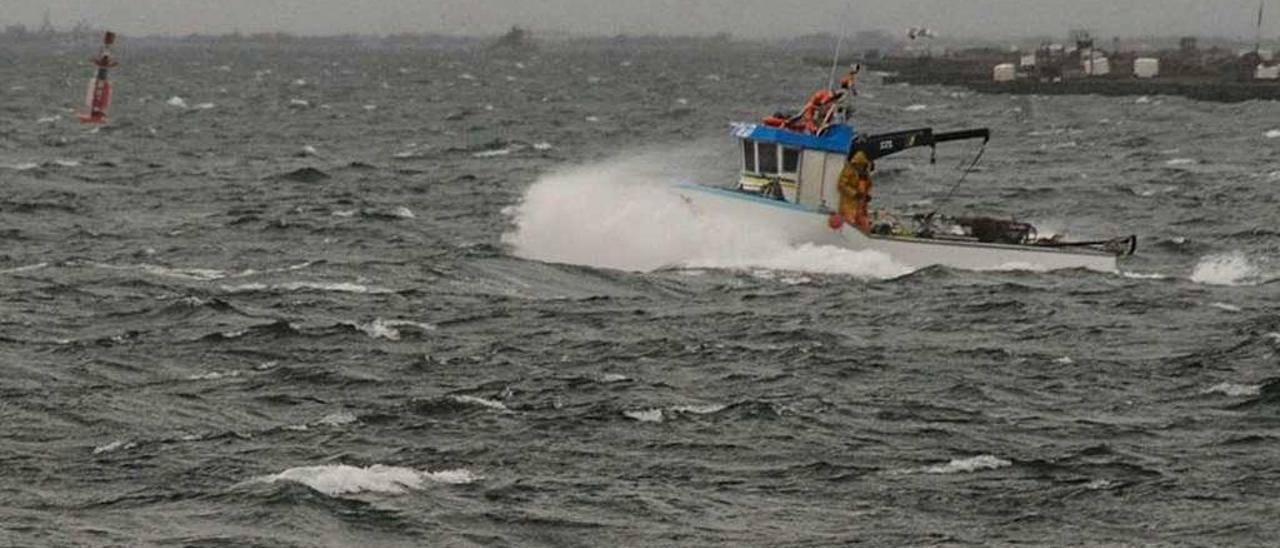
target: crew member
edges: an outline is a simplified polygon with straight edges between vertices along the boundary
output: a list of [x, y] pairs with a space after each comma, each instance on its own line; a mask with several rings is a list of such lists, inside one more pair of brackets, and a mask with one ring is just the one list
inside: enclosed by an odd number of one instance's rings
[[864, 233], [868, 233], [871, 229], [868, 208], [871, 197], [872, 184], [870, 174], [873, 169], [873, 163], [860, 146], [856, 146], [855, 153], [843, 169], [838, 182], [839, 204], [839, 214], [844, 221], [855, 226]]

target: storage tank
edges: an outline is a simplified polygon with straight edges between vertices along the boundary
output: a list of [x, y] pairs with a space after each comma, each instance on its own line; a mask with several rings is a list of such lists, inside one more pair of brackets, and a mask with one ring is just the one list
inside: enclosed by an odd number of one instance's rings
[[1015, 80], [1016, 76], [1016, 67], [1011, 63], [1003, 63], [995, 66], [993, 70], [993, 80], [996, 82], [1009, 82]]
[[1159, 74], [1159, 60], [1155, 58], [1137, 58], [1134, 62], [1134, 75], [1139, 78], [1153, 78]]

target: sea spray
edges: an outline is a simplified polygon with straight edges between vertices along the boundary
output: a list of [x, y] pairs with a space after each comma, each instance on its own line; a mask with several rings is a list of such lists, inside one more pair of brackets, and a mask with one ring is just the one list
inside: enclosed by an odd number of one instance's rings
[[670, 172], [680, 158], [664, 163], [647, 154], [568, 168], [546, 175], [534, 183], [526, 192], [521, 203], [507, 211], [516, 227], [502, 238], [518, 256], [530, 259], [646, 272], [663, 267], [758, 268], [842, 274], [876, 278], [895, 277], [909, 271], [882, 253], [808, 244], [792, 245], [779, 233], [745, 215], [696, 211], [676, 190], [673, 183], [681, 177]]

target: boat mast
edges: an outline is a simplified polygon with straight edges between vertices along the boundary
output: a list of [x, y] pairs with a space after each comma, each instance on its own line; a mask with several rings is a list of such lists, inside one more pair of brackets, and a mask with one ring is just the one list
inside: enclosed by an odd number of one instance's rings
[[1259, 0], [1259, 6], [1256, 32], [1255, 49], [1254, 53], [1260, 61], [1260, 44], [1262, 36], [1263, 12], [1265, 0]]

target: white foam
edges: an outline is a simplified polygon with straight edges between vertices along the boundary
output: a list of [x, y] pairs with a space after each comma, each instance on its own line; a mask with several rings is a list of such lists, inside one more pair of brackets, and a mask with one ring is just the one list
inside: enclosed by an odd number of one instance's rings
[[456, 395], [451, 397], [455, 402], [472, 405], [476, 405], [504, 412], [510, 412], [509, 408], [501, 402], [468, 395]]
[[927, 467], [923, 469], [923, 473], [934, 474], [949, 474], [968, 473], [985, 470], [992, 470], [1011, 466], [1013, 462], [990, 455], [980, 455], [974, 457], [962, 459], [954, 459], [946, 464]]
[[130, 449], [137, 446], [135, 442], [125, 442], [121, 440], [116, 440], [104, 445], [98, 446], [93, 449], [92, 454], [96, 455], [108, 453], [123, 449]]
[[311, 102], [304, 100], [295, 98], [291, 98], [289, 102], [289, 107], [311, 107]]
[[318, 420], [318, 424], [333, 426], [341, 426], [355, 423], [359, 420], [353, 413], [346, 411], [342, 411], [327, 415]]
[[904, 111], [912, 112], [917, 111], [921, 111], [925, 110], [929, 107], [924, 104], [914, 104], [903, 108]]
[[271, 287], [288, 291], [312, 290], [364, 294], [379, 294], [392, 293], [393, 291], [389, 289], [346, 282], [326, 283], [328, 282], [287, 282], [289, 283], [279, 284]]
[[712, 414], [719, 412], [727, 408], [727, 405], [717, 404], [705, 404], [703, 405], [689, 405], [675, 406], [670, 408], [671, 412], [680, 413], [695, 414], [699, 415]]
[[46, 124], [53, 123], [57, 122], [61, 120], [61, 115], [55, 115], [54, 116], [42, 117], [37, 119], [37, 123], [42, 124]]
[[378, 318], [367, 324], [360, 324], [356, 326], [372, 338], [380, 338], [393, 341], [400, 341], [400, 332], [380, 318]]
[[1251, 385], [1227, 382], [1223, 382], [1204, 389], [1201, 393], [1208, 394], [1221, 394], [1234, 397], [1251, 396], [1258, 396], [1261, 392], [1261, 385]]
[[165, 102], [167, 105], [175, 107], [184, 109], [188, 108], [186, 101], [182, 98], [178, 96], [174, 96]]
[[191, 108], [195, 110], [207, 110], [215, 108], [215, 104], [211, 102], [206, 102], [204, 103], [200, 103]]
[[1205, 256], [1196, 264], [1190, 277], [1190, 281], [1211, 285], [1247, 285], [1258, 273], [1257, 269], [1241, 251], [1235, 251], [1229, 253]]
[[35, 264], [16, 267], [8, 269], [0, 269], [0, 274], [15, 274], [28, 272], [38, 270], [47, 267], [49, 263], [44, 262]]
[[509, 155], [514, 150], [511, 148], [489, 150], [473, 153], [472, 156], [478, 158], [485, 158]]
[[585, 116], [585, 121], [591, 123], [598, 123], [600, 120], [600, 118], [596, 116], [587, 116], [586, 118]]
[[532, 145], [532, 149], [540, 151], [544, 151], [552, 149], [554, 147], [548, 142], [537, 142]]
[[623, 382], [624, 381], [631, 380], [626, 376], [621, 374], [613, 373], [604, 373], [599, 378], [600, 382], [607, 383]]
[[51, 162], [54, 164], [63, 167], [79, 167], [82, 163], [76, 160], [60, 159], [55, 159]]
[[241, 374], [239, 371], [230, 371], [222, 372], [215, 371], [206, 373], [193, 375], [187, 377], [188, 380], [198, 381], [201, 380], [219, 380], [225, 378], [232, 378], [237, 377]]
[[1174, 166], [1185, 165], [1189, 165], [1198, 163], [1197, 159], [1187, 158], [1175, 158], [1165, 161], [1166, 165]]
[[370, 492], [396, 494], [402, 494], [411, 489], [420, 489], [428, 482], [455, 484], [471, 483], [482, 478], [464, 469], [433, 472], [379, 464], [363, 468], [347, 465], [327, 465], [290, 468], [278, 474], [263, 477], [258, 480], [270, 483], [281, 482], [293, 482], [302, 484], [326, 495], [333, 496]]
[[1157, 273], [1146, 273], [1130, 271], [1121, 271], [1120, 274], [1123, 277], [1133, 279], [1167, 279], [1169, 276]]
[[506, 209], [516, 228], [503, 236], [503, 242], [513, 247], [514, 254], [522, 258], [635, 271], [650, 271], [666, 267], [765, 269], [840, 274], [877, 278], [897, 277], [910, 271], [882, 253], [808, 244], [792, 246], [785, 235], [766, 230], [744, 230], [754, 221], [748, 214], [694, 209], [668, 184], [679, 175], [658, 172], [679, 159], [664, 154], [657, 158], [641, 156], [566, 169], [542, 177], [527, 190], [520, 205]]
[[1215, 308], [1229, 312], [1240, 312], [1244, 309], [1238, 306], [1220, 302], [1214, 302], [1209, 304], [1209, 306]]
[[1265, 137], [1269, 139], [1280, 138], [1280, 129], [1273, 129], [1265, 132]]
[[623, 411], [623, 415], [634, 420], [642, 422], [660, 423], [664, 421], [664, 416], [661, 409], [654, 408], [645, 410], [627, 410]]

